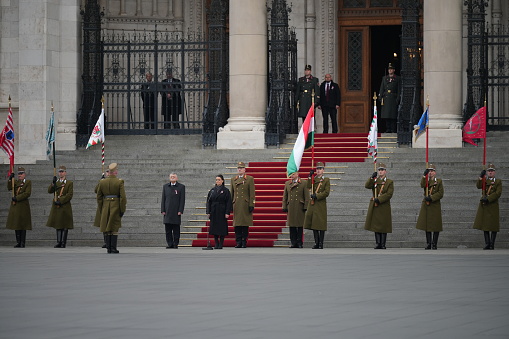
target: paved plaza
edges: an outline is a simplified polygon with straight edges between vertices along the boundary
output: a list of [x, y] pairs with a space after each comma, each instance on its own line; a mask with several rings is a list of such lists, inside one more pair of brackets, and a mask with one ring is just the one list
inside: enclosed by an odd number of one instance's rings
[[182, 248], [175, 250], [160, 248], [119, 248], [121, 254], [106, 254], [104, 249], [82, 247], [61, 249], [28, 247], [24, 249], [0, 247], [0, 300], [0, 338], [112, 338], [366, 338], [509, 338], [509, 250], [484, 251], [480, 249], [441, 249], [434, 251], [419, 249], [323, 249], [253, 248], [204, 251], [199, 248]]

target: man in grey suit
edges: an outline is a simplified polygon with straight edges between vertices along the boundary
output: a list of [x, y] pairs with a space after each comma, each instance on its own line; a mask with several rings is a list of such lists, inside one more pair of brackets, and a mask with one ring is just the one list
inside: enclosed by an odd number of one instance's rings
[[163, 216], [163, 222], [165, 226], [167, 249], [173, 248], [177, 250], [180, 237], [180, 231], [181, 217], [184, 211], [185, 199], [185, 185], [178, 182], [178, 178], [176, 173], [172, 173], [169, 175], [170, 183], [164, 185], [163, 187], [161, 205], [161, 213]]

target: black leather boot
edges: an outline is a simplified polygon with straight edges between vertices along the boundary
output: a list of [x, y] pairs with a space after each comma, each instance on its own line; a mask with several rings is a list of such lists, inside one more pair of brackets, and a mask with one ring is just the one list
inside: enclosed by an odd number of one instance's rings
[[219, 249], [219, 237], [218, 235], [214, 235], [214, 249]]
[[319, 242], [320, 240], [319, 231], [315, 230], [313, 230], [313, 232], [315, 244], [312, 248], [313, 249], [319, 249]]
[[319, 231], [319, 249], [323, 249], [323, 245], [324, 239], [325, 231]]
[[424, 232], [426, 233], [426, 237], [427, 247], [426, 245], [425, 250], [430, 250], [432, 246], [431, 247], [432, 237], [432, 233], [430, 232]]
[[17, 230], [15, 230], [16, 244], [14, 247], [15, 248], [20, 248], [21, 246], [21, 231]]
[[484, 231], [485, 244], [485, 248], [484, 246], [483, 250], [490, 250], [491, 248], [491, 246], [490, 235], [488, 231]]
[[218, 249], [223, 249], [224, 238], [225, 238], [224, 236], [220, 236], [219, 242], [219, 246]]
[[105, 232], [106, 242], [106, 246], [107, 244], [106, 250], [107, 248], [107, 253], [111, 253], [111, 245], [112, 239], [110, 238], [112, 238], [111, 234], [106, 234]]
[[103, 233], [104, 243], [102, 246], [102, 248], [107, 248], [108, 246], [107, 237], [106, 233]]
[[432, 248], [433, 250], [437, 250], [437, 245], [439, 236], [439, 232], [434, 232], [433, 235]]
[[386, 249], [386, 245], [387, 233], [381, 233], [381, 249]]
[[20, 246], [21, 248], [25, 248], [26, 236], [26, 230], [21, 230], [20, 233]]
[[60, 229], [58, 229], [56, 230], [57, 238], [57, 244], [53, 247], [56, 248], [61, 248], [62, 246], [62, 231], [64, 230]]
[[66, 248], [66, 245], [68, 233], [68, 229], [63, 229], [62, 232], [62, 243], [61, 248]]
[[117, 249], [117, 245], [118, 235], [111, 235], [111, 246], [110, 253], [119, 253], [119, 251]]
[[494, 244], [496, 239], [497, 233], [498, 232], [491, 232], [491, 236], [490, 247], [491, 250], [494, 250]]
[[377, 232], [375, 232], [375, 236], [376, 246], [374, 249], [382, 249], [381, 240], [381, 233]]

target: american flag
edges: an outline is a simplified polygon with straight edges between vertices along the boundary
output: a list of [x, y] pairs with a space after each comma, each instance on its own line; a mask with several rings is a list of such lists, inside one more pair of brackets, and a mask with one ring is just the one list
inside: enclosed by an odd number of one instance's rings
[[13, 169], [14, 165], [14, 133], [13, 126], [12, 109], [9, 104], [9, 113], [6, 122], [6, 124], [0, 136], [0, 146], [5, 152], [9, 156], [10, 164], [9, 171], [8, 175], [10, 175]]

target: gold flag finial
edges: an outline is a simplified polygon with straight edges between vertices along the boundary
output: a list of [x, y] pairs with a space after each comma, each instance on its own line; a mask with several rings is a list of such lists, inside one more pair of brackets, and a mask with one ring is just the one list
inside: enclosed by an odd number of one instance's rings
[[104, 104], [105, 100], [103, 95], [101, 99], [102, 105], [103, 108], [104, 106]]

